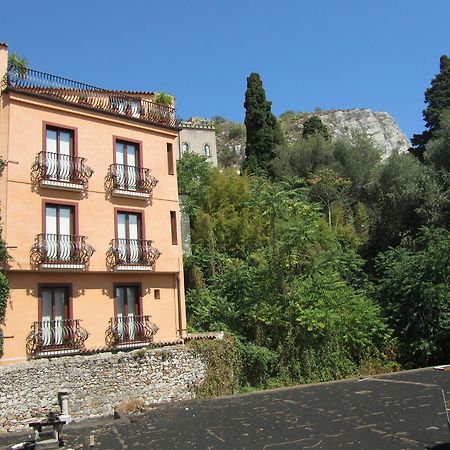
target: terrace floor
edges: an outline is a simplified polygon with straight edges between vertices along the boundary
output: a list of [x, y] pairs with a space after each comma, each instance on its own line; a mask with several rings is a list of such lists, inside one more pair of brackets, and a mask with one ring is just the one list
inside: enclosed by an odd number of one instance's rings
[[[450, 436], [444, 411], [441, 388], [450, 399], [450, 372], [438, 371], [429, 368], [367, 378], [286, 388], [236, 396], [211, 399], [202, 399], [157, 406], [148, 413], [128, 419], [111, 420], [107, 419], [70, 425], [62, 429], [67, 448], [124, 449], [256, 449], [279, 450], [308, 449], [356, 449], [361, 450], [388, 449], [430, 449], [439, 450], [450, 449]], [[18, 436], [0, 435], [0, 446], [19, 441]], [[94, 436], [95, 446], [89, 447], [89, 437]]]

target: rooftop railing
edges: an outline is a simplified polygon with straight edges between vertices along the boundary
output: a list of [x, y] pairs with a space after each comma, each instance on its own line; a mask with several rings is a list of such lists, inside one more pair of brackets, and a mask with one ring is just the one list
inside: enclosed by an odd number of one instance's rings
[[31, 69], [22, 68], [13, 66], [9, 68], [2, 85], [2, 90], [10, 87], [47, 97], [56, 98], [63, 101], [109, 112], [136, 118], [144, 121], [171, 126], [177, 126], [182, 122], [177, 116], [173, 107], [149, 101], [137, 96], [131, 95], [118, 91], [113, 91]]

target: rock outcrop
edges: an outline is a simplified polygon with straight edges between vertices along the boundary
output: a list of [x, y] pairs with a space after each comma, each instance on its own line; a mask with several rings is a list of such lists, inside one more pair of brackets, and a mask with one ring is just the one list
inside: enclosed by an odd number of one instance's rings
[[[380, 149], [384, 159], [395, 151], [406, 152], [411, 144], [396, 122], [394, 118], [386, 112], [375, 112], [369, 109], [351, 109], [349, 110], [319, 110], [315, 112], [287, 112], [282, 114], [279, 120], [287, 142], [291, 145], [301, 138], [304, 120], [313, 115], [317, 115], [327, 127], [329, 132], [333, 139], [345, 137], [350, 137], [355, 133], [361, 133], [369, 136]], [[245, 128], [242, 124], [224, 120], [217, 117], [213, 122], [217, 135], [217, 145], [219, 161], [221, 160], [221, 156], [226, 155], [230, 160], [230, 152], [234, 153], [236, 166], [242, 158], [245, 148]], [[240, 127], [243, 133], [237, 133]]]
[[332, 138], [350, 137], [354, 133], [361, 133], [370, 137], [377, 146], [381, 149], [384, 159], [395, 151], [402, 152], [406, 152], [411, 145], [408, 139], [398, 126], [393, 117], [386, 112], [375, 112], [369, 109], [352, 109], [350, 110], [339, 110], [317, 111], [313, 113], [284, 113], [280, 119], [286, 138], [289, 143], [295, 142], [301, 135], [303, 127], [303, 122], [309, 117], [313, 115], [318, 116], [327, 127]]

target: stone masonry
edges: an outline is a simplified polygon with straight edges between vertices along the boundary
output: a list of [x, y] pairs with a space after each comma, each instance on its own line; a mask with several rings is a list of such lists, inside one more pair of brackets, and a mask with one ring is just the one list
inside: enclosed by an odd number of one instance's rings
[[28, 427], [25, 421], [33, 417], [41, 417], [51, 410], [59, 411], [58, 400], [58, 392], [65, 390], [69, 391], [69, 412], [73, 420], [79, 420], [90, 417], [114, 414], [114, 410], [130, 411], [137, 408], [144, 408], [154, 404], [191, 398], [195, 397], [195, 389], [204, 379], [206, 367], [203, 361], [188, 348], [180, 346], [161, 349], [140, 349], [130, 352], [106, 353], [84, 356], [73, 356], [36, 360], [0, 367], [0, 431], [17, 431]]

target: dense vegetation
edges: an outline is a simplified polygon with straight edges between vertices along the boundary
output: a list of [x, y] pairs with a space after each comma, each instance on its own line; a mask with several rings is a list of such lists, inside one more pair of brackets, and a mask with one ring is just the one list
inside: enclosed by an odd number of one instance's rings
[[[190, 194], [186, 208], [191, 220], [192, 252], [185, 260], [188, 318], [192, 330], [226, 330], [237, 338], [242, 358], [242, 385], [262, 387], [300, 382], [322, 381], [377, 371], [447, 362], [450, 355], [450, 116], [444, 111], [439, 116], [439, 126], [425, 145], [422, 161], [410, 154], [394, 154], [381, 162], [381, 151], [366, 136], [356, 135], [346, 140], [330, 140], [326, 129], [317, 117], [311, 120], [303, 137], [293, 144], [270, 145], [270, 158], [264, 146], [258, 150], [258, 140], [254, 141], [251, 154], [267, 156], [253, 161], [251, 169], [239, 174], [233, 169], [214, 169], [201, 157], [186, 154], [178, 164], [180, 189]], [[252, 130], [247, 126], [247, 142], [252, 141]]]

